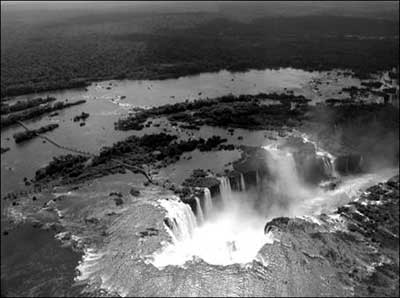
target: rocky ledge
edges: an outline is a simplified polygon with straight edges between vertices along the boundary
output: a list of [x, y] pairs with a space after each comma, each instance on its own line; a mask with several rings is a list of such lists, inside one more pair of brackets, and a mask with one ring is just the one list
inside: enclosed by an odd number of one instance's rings
[[[276, 218], [266, 224], [265, 233], [273, 235], [277, 241], [272, 244], [266, 244], [259, 253], [259, 258], [267, 270], [273, 271], [281, 268], [281, 272], [276, 279], [277, 284], [283, 282], [282, 277], [299, 275], [314, 280], [312, 288], [307, 289], [307, 294], [319, 295], [326, 294], [332, 295], [371, 296], [389, 296], [398, 297], [399, 293], [399, 175], [385, 182], [371, 187], [357, 200], [337, 209], [335, 213], [330, 215], [322, 214], [315, 218]], [[297, 282], [300, 289], [304, 287], [300, 283], [303, 279], [297, 277], [289, 283], [293, 290], [289, 294], [304, 295], [304, 292], [295, 291]], [[279, 254], [282, 259], [282, 264], [278, 259]]]

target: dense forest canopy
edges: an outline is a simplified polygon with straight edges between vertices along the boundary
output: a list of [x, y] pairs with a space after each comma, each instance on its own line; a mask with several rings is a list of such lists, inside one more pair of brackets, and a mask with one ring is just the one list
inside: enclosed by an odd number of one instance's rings
[[306, 2], [275, 2], [246, 4], [239, 2], [187, 3], [165, 2], [146, 3], [116, 2], [35, 3], [13, 2], [2, 3], [1, 34], [1, 97], [37, 91], [84, 85], [86, 81], [116, 78], [164, 78], [222, 69], [243, 70], [251, 68], [283, 67], [288, 66], [310, 69], [328, 69], [346, 66], [362, 74], [398, 66], [398, 8], [398, 2], [339, 2], [321, 2], [317, 3]]

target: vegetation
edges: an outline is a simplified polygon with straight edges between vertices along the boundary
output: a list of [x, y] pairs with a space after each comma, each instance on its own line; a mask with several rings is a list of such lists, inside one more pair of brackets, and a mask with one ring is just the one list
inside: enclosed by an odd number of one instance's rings
[[17, 123], [17, 121], [21, 121], [31, 119], [42, 116], [44, 114], [70, 107], [76, 105], [82, 104], [86, 102], [85, 100], [80, 100], [73, 102], [57, 102], [52, 105], [51, 104], [47, 104], [43, 106], [38, 106], [18, 112], [12, 113], [1, 117], [1, 127], [2, 129], [11, 125]]
[[6, 103], [1, 102], [1, 114], [6, 114], [23, 110], [33, 107], [38, 106], [45, 103], [51, 102], [56, 100], [56, 98], [47, 96], [49, 97], [43, 98], [37, 98], [29, 100], [22, 101], [18, 101], [14, 104], [10, 105]]
[[247, 23], [221, 18], [214, 14], [201, 13], [185, 14], [136, 15], [132, 12], [115, 14], [77, 17], [70, 21], [48, 20], [37, 20], [28, 26], [11, 17], [7, 18], [1, 32], [6, 43], [2, 43], [1, 65], [2, 63], [1, 92], [2, 97], [26, 93], [63, 88], [83, 87], [93, 80], [132, 78], [133, 79], [156, 78], [167, 78], [223, 69], [236, 70], [287, 67], [322, 70], [337, 68], [352, 68], [358, 75], [366, 77], [369, 73], [391, 68], [398, 65], [398, 21], [348, 17], [320, 16], [286, 17], [278, 18], [272, 17], [255, 19]]
[[185, 180], [182, 184], [182, 186], [187, 187], [202, 187], [202, 188], [206, 187], [210, 189], [217, 186], [218, 187], [220, 183], [220, 181], [216, 178], [208, 174], [208, 173], [201, 169], [196, 169], [192, 172], [191, 176], [186, 179]]
[[[188, 123], [190, 127], [195, 127], [204, 124], [227, 127], [264, 128], [270, 125], [290, 124], [290, 118], [297, 118], [298, 114], [297, 111], [292, 109], [291, 103], [304, 104], [310, 101], [303, 96], [297, 96], [286, 94], [269, 93], [271, 94], [260, 93], [256, 95], [243, 95], [237, 96], [229, 95], [211, 99], [201, 99], [190, 102], [184, 102], [173, 104], [169, 104], [141, 111], [124, 119], [119, 119], [115, 124], [115, 128], [121, 130], [141, 130], [149, 117], [168, 116], [170, 121], [179, 121]], [[268, 106], [261, 103], [264, 99], [275, 100], [282, 104]]]
[[[354, 70], [358, 76], [366, 77], [370, 72], [391, 68], [398, 65], [397, 41], [398, 31], [398, 24], [356, 18], [336, 17], [323, 17], [312, 16], [292, 18], [265, 18], [256, 20], [248, 24], [244, 24], [223, 19], [219, 19], [192, 29], [172, 32], [168, 35], [162, 35], [150, 40], [148, 49], [152, 54], [148, 62], [176, 63], [178, 60], [181, 64], [182, 71], [195, 72], [225, 68], [231, 70], [241, 71], [251, 68], [267, 68], [292, 67], [313, 70], [326, 70], [334, 68], [349, 68]], [[387, 38], [382, 40], [377, 37], [382, 36]]]
[[81, 120], [86, 120], [89, 116], [91, 114], [83, 112], [81, 114], [74, 117], [73, 120], [75, 122], [77, 122]]
[[38, 180], [42, 179], [45, 177], [50, 177], [57, 176], [61, 174], [67, 173], [71, 174], [78, 169], [83, 169], [83, 162], [87, 161], [88, 157], [77, 155], [68, 154], [63, 156], [55, 157], [53, 159], [45, 168], [41, 169], [36, 172], [35, 179]]
[[4, 147], [6, 148], [1, 147], [1, 154], [2, 154], [10, 150], [10, 148], [8, 147]]
[[218, 136], [214, 136], [208, 139], [190, 139], [186, 141], [176, 142], [177, 136], [161, 133], [159, 134], [145, 135], [141, 137], [133, 136], [114, 144], [110, 147], [103, 147], [100, 154], [90, 159], [84, 156], [71, 154], [55, 158], [45, 167], [37, 171], [35, 175], [36, 182], [46, 182], [61, 179], [61, 183], [76, 182], [103, 176], [113, 173], [124, 171], [125, 166], [114, 161], [120, 161], [126, 165], [130, 165], [139, 169], [157, 165], [161, 167], [177, 160], [185, 152], [189, 152], [198, 149], [202, 151], [208, 151], [219, 146], [222, 143], [226, 142], [226, 139], [222, 139]]
[[29, 140], [33, 138], [34, 138], [40, 134], [47, 133], [45, 132], [51, 131], [59, 127], [59, 125], [54, 123], [52, 124], [46, 125], [39, 128], [39, 129], [20, 132], [19, 132], [13, 135], [13, 137], [16, 143], [18, 143]]
[[[347, 168], [349, 163], [360, 164], [360, 155], [365, 169], [381, 164], [394, 165], [399, 161], [398, 125], [399, 121], [398, 109], [390, 104], [371, 104], [354, 101], [350, 98], [346, 100], [328, 99], [325, 104], [321, 104], [314, 106], [307, 104], [308, 100], [304, 97], [285, 94], [259, 94], [235, 96], [230, 95], [212, 99], [203, 99], [190, 102], [171, 104], [140, 111], [138, 113], [119, 120], [115, 125], [118, 130], [140, 129], [149, 117], [167, 116], [170, 121], [178, 121], [184, 123], [183, 127], [198, 127], [204, 124], [229, 128], [236, 127], [250, 129], [271, 129], [280, 131], [285, 128], [300, 127], [315, 137], [320, 143], [322, 147], [337, 156], [344, 156], [337, 160], [339, 168]], [[264, 99], [275, 99], [281, 104], [269, 105], [261, 104]], [[365, 92], [372, 91], [367, 88]], [[377, 138], [381, 142], [376, 142]]]

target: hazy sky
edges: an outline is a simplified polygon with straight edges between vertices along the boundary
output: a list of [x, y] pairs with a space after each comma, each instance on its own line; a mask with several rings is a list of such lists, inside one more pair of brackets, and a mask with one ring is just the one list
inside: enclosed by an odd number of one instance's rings
[[159, 13], [182, 12], [217, 12], [227, 16], [242, 17], [240, 16], [289, 15], [326, 14], [341, 15], [362, 16], [385, 17], [398, 17], [399, 1], [269, 1], [265, 2], [259, 1], [232, 1], [144, 1], [135, 1], [131, 2], [123, 1], [2, 1], [2, 10], [41, 10], [45, 11], [58, 10], [79, 10], [95, 12], [95, 11], [150, 12]]

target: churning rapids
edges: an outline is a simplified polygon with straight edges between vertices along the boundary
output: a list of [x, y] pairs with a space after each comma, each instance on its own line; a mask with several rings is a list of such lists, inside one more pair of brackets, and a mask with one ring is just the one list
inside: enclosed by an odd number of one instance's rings
[[[392, 175], [394, 171], [389, 170], [384, 172], [354, 176], [340, 177], [342, 183], [333, 190], [327, 190], [320, 186], [311, 186], [305, 183], [299, 174], [292, 153], [275, 145], [269, 145], [262, 148], [269, 152], [266, 162], [272, 176], [267, 179], [261, 179], [257, 172], [257, 186], [247, 187], [242, 174], [240, 178], [240, 191], [232, 191], [229, 178], [220, 177], [220, 191], [222, 204], [215, 207], [209, 189], [204, 188], [204, 203], [202, 208], [199, 198], [196, 198], [197, 208], [196, 215], [189, 206], [177, 199], [160, 199], [159, 203], [166, 211], [167, 221], [163, 222], [171, 238], [171, 242], [165, 243], [162, 249], [147, 257], [147, 262], [161, 269], [168, 265], [183, 266], [186, 261], [195, 261], [199, 258], [210, 264], [218, 265], [245, 264], [259, 258], [258, 252], [265, 243], [273, 243], [274, 239], [272, 233], [264, 233], [264, 226], [271, 219], [278, 216], [301, 217], [315, 222], [314, 215], [331, 212], [339, 206], [347, 203], [360, 195], [361, 190]], [[313, 143], [319, 156], [324, 158], [325, 170], [333, 180], [339, 178], [333, 166], [334, 156], [323, 150]], [[312, 142], [303, 134], [303, 141]]]

